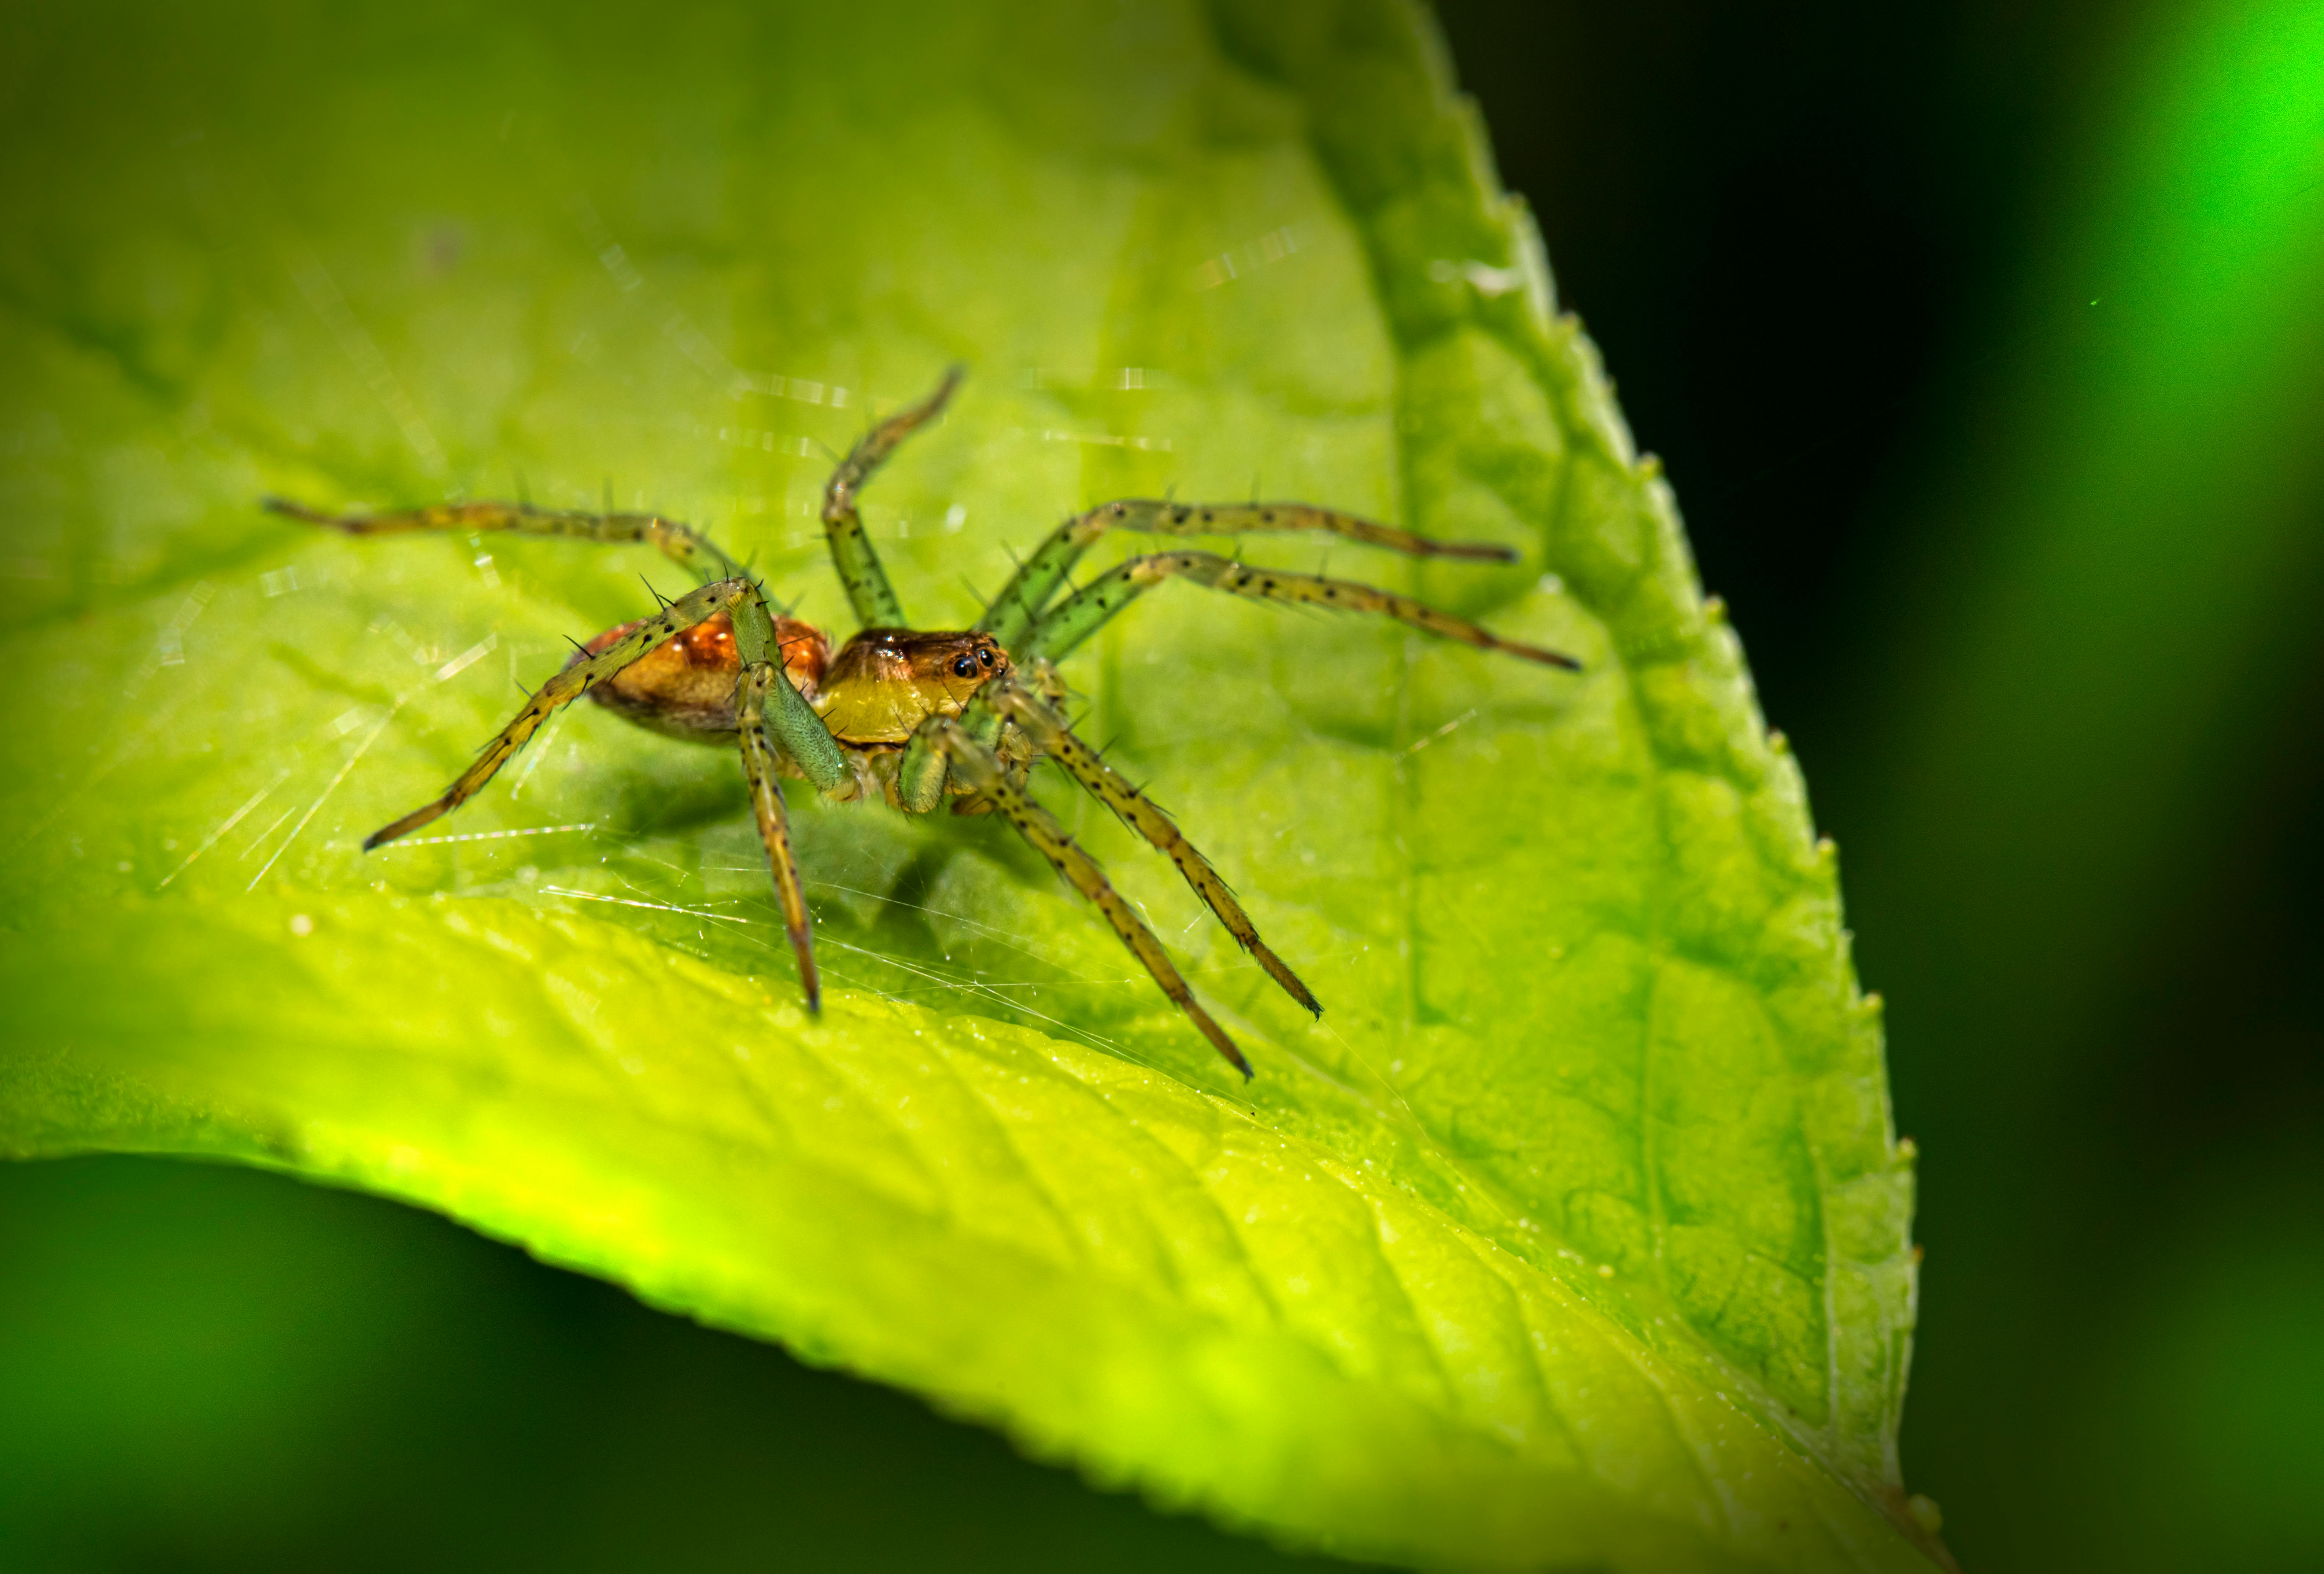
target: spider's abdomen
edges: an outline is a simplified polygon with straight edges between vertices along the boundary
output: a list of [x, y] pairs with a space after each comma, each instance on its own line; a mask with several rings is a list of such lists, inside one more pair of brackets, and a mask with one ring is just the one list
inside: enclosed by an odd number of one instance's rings
[[[733, 699], [741, 667], [730, 615], [722, 612], [670, 640], [588, 692], [593, 699], [634, 723], [669, 736], [713, 742], [735, 732]], [[828, 641], [818, 629], [797, 619], [777, 618], [776, 627], [787, 676], [802, 694], [814, 702], [831, 655]], [[622, 639], [638, 625], [634, 622], [616, 626], [594, 638], [582, 649], [592, 655]]]

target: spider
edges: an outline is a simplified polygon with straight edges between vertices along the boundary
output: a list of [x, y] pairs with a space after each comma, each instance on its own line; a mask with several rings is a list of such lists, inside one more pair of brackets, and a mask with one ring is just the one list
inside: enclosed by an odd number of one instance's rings
[[737, 748], [808, 1011], [819, 1011], [821, 988], [779, 778], [799, 778], [833, 799], [880, 797], [906, 813], [927, 813], [952, 796], [955, 813], [999, 813], [1106, 919], [1125, 945], [1220, 1054], [1249, 1080], [1249, 1061], [1195, 997], [1148, 925], [1027, 787], [1031, 765], [1048, 758], [1171, 861], [1219, 921], [1296, 1003], [1320, 1017], [1321, 1003], [1263, 940], [1216, 870], [1167, 815], [1070, 729], [1055, 666], [1151, 587], [1173, 578], [1245, 598], [1381, 614], [1438, 636], [1572, 671], [1573, 658], [1509, 640], [1408, 598], [1351, 581], [1242, 565], [1209, 552], [1184, 548], [1134, 557], [1059, 598], [1070, 570], [1100, 537], [1115, 529], [1177, 537], [1317, 531], [1418, 557], [1508, 563], [1517, 555], [1502, 546], [1436, 540], [1301, 502], [1194, 503], [1139, 498], [1110, 502], [1065, 520], [1023, 563], [970, 631], [912, 629], [861, 521], [855, 500], [865, 483], [905, 437], [942, 413], [963, 375], [955, 366], [929, 397], [875, 425], [840, 462], [825, 487], [821, 515], [833, 560], [860, 628], [835, 652], [825, 632], [770, 607], [763, 588], [700, 531], [655, 514], [551, 511], [501, 502], [451, 503], [367, 514], [331, 514], [279, 497], [263, 501], [270, 511], [354, 535], [493, 530], [653, 546], [706, 581], [648, 616], [609, 629], [583, 643], [439, 797], [367, 836], [368, 852], [454, 811], [480, 790], [559, 707], [585, 695], [627, 719], [669, 736]]

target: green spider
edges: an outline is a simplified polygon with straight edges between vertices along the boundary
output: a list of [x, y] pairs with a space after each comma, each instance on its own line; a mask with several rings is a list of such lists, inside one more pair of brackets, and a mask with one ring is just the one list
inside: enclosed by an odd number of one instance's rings
[[1054, 667], [1154, 584], [1176, 577], [1237, 596], [1382, 614], [1434, 634], [1573, 671], [1572, 658], [1512, 640], [1403, 596], [1353, 582], [1242, 565], [1203, 550], [1135, 556], [1058, 600], [1069, 571], [1102, 534], [1119, 529], [1177, 537], [1313, 530], [1417, 556], [1508, 563], [1517, 555], [1502, 546], [1439, 541], [1299, 502], [1209, 504], [1149, 500], [1112, 501], [1065, 520], [1031, 554], [969, 631], [913, 631], [858, 517], [857, 492], [904, 437], [941, 413], [962, 376], [955, 367], [929, 398], [875, 426], [841, 462], [825, 488], [822, 515], [834, 563], [861, 627], [835, 653], [821, 630], [770, 610], [762, 588], [699, 531], [653, 514], [545, 511], [501, 502], [447, 504], [364, 515], [332, 515], [281, 498], [265, 500], [271, 511], [352, 534], [503, 530], [618, 543], [648, 542], [708, 581], [649, 616], [606, 631], [578, 649], [440, 797], [366, 837], [367, 851], [428, 824], [475, 795], [559, 707], [584, 695], [651, 730], [696, 741], [738, 742], [758, 827], [810, 1011], [820, 1009], [811, 928], [778, 778], [801, 778], [834, 799], [881, 796], [896, 808], [923, 814], [956, 794], [955, 812], [998, 812], [1104, 916], [1126, 946], [1222, 1055], [1248, 1079], [1249, 1062], [1196, 999], [1148, 925], [1026, 787], [1032, 763], [1048, 758], [1165, 855], [1246, 952], [1301, 1006], [1320, 1016], [1320, 1003], [1261, 937], [1214, 869], [1164, 813], [1069, 729]]

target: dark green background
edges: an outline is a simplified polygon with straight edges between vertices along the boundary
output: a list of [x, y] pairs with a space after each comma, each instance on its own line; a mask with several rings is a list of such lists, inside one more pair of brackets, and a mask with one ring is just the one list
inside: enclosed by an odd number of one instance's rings
[[[2324, 1119], [2318, 967], [2324, 716], [2324, 353], [2188, 417], [2213, 438], [2180, 452], [2082, 429], [2106, 377], [2187, 324], [2185, 277], [2140, 272], [2107, 218], [2170, 176], [2132, 156], [2161, 82], [2233, 5], [1652, 4], [1447, 5], [1444, 22], [1463, 80], [1482, 98], [1508, 184], [1533, 198], [1563, 295], [1599, 338], [1640, 442], [1668, 461], [1709, 585], [1731, 603], [1771, 719], [1798, 744], [1821, 824], [1840, 840], [1864, 979], [1887, 994], [1898, 1125], [1922, 1144], [1923, 1324], [1903, 1444], [1908, 1485], [1944, 1504], [1950, 1542], [1969, 1569], [2324, 1567]], [[1277, 1561], [1268, 1551], [1086, 1489], [897, 1395], [800, 1368], [775, 1350], [694, 1328], [418, 1213], [242, 1172], [115, 1158], [0, 1169], [0, 1567], [33, 1569], [475, 1567], [1228, 1568]], [[2219, 285], [2228, 327], [2324, 350], [2314, 314]], [[2282, 182], [2263, 225], [2314, 226], [2324, 202], [2323, 139], [2309, 186]], [[2127, 489], [2117, 531], [2053, 527], [2110, 484]]]

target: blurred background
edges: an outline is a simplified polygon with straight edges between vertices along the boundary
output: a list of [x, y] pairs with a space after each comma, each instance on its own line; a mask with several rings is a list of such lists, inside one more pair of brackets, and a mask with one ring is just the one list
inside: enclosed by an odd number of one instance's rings
[[[1729, 602], [1772, 721], [1795, 741], [1822, 828], [1838, 839], [1863, 978], [1887, 997], [1896, 1118], [1921, 1146], [1922, 1321], [1903, 1442], [1908, 1487], [1937, 1498], [1968, 1569], [2324, 1568], [2324, 7], [2310, 0], [1963, 0], [1872, 8], [1806, 1], [1445, 4], [1440, 8], [1457, 69], [1490, 124], [1504, 179], [1536, 209], [1563, 299], [1599, 340], [1641, 446], [1665, 456], [1710, 587]], [[1227, 1569], [1286, 1562], [1267, 1548], [1092, 1490], [901, 1398], [655, 1312], [424, 1214], [242, 1171], [112, 1158], [0, 1168], [0, 1566], [26, 1569], [947, 1567]]]

